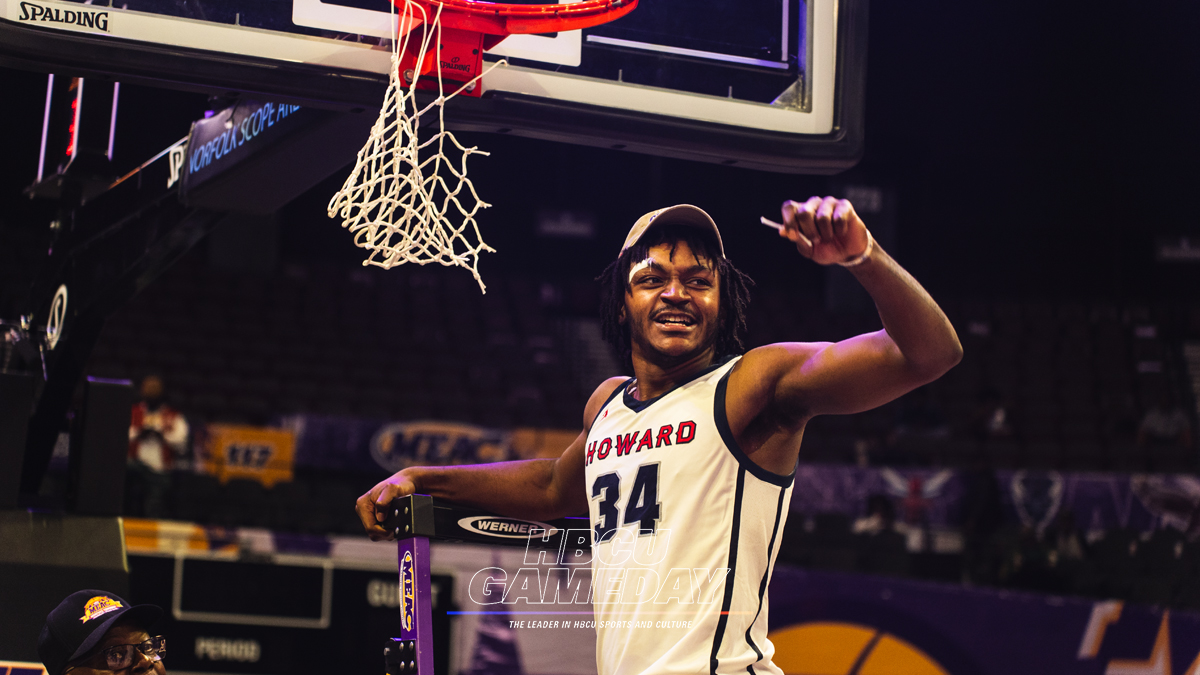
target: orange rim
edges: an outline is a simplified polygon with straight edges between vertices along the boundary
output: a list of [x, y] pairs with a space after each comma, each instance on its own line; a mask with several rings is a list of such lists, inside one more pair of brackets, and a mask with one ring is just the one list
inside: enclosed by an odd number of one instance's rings
[[430, 16], [435, 15], [439, 4], [442, 8], [440, 23], [444, 26], [460, 28], [486, 33], [503, 35], [523, 33], [539, 33], [572, 30], [603, 24], [621, 17], [633, 10], [638, 5], [638, 0], [586, 0], [576, 3], [531, 5], [485, 2], [474, 0], [391, 0], [401, 10], [409, 1], [428, 7]]

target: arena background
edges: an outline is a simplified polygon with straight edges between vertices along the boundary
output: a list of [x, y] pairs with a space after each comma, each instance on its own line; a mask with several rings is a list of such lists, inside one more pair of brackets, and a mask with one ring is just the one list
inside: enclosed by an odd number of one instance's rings
[[[1014, 6], [925, 2], [871, 6], [864, 156], [855, 168], [829, 177], [785, 175], [495, 135], [465, 135], [492, 155], [472, 160], [472, 177], [491, 207], [480, 220], [485, 240], [498, 250], [483, 257], [484, 297], [463, 270], [362, 268], [360, 253], [323, 208], [346, 174], [334, 174], [272, 215], [227, 221], [108, 320], [85, 372], [110, 381], [162, 375], [168, 403], [187, 416], [194, 469], [176, 471], [163, 498], [150, 504], [136, 474], [125, 477], [123, 552], [88, 546], [112, 519], [70, 521], [68, 449], [82, 422], [64, 422], [63, 441], [44, 483], [3, 514], [3, 526], [77, 527], [75, 549], [46, 567], [37, 548], [0, 543], [2, 668], [36, 668], [33, 640], [48, 607], [39, 591], [116, 583], [131, 600], [170, 606], [168, 670], [180, 673], [380, 672], [379, 642], [397, 630], [394, 546], [367, 542], [350, 511], [354, 498], [389, 471], [413, 461], [460, 462], [553, 455], [576, 428], [587, 391], [619, 366], [596, 339], [595, 282], [635, 217], [662, 205], [693, 202], [714, 214], [733, 261], [756, 279], [749, 341], [836, 339], [876, 326], [869, 300], [842, 270], [821, 270], [801, 259], [755, 222], [785, 199], [821, 194], [855, 197], [878, 239], [945, 307], [965, 343], [965, 362], [943, 380], [878, 411], [814, 422], [806, 440], [781, 561], [770, 591], [779, 664], [789, 673], [1195, 673], [1200, 659], [1196, 382], [1200, 382], [1200, 246], [1195, 214], [1200, 10], [1186, 3]], [[434, 550], [440, 673], [586, 674], [595, 670], [590, 628], [514, 628], [517, 614], [489, 613], [470, 596], [478, 569], [522, 567], [521, 553], [444, 544]], [[4, 162], [0, 168], [0, 319], [15, 320], [45, 257], [55, 205], [22, 194], [35, 175], [46, 85], [44, 73], [3, 69]], [[130, 85], [122, 87], [113, 163], [123, 173], [179, 139], [218, 102], [204, 94]], [[1139, 444], [1139, 423], [1166, 391], [1191, 419], [1192, 447]], [[1012, 414], [1012, 437], [981, 438], [979, 412], [997, 401]], [[875, 535], [854, 534], [872, 499], [894, 512], [896, 524]], [[1083, 557], [1064, 560], [1059, 538], [1075, 532]]]

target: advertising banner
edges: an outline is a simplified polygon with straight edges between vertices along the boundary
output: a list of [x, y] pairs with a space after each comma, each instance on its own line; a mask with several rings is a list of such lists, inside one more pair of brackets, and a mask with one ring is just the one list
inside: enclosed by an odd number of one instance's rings
[[1200, 505], [1200, 479], [1193, 475], [1171, 474], [1064, 473], [1049, 471], [1005, 471], [996, 473], [1009, 518], [1040, 531], [1044, 529], [1065, 511], [1070, 511], [1079, 527], [1085, 530], [1103, 530], [1126, 528], [1136, 531], [1145, 531], [1161, 528], [1175, 528], [1194, 536], [1200, 533], [1200, 520], [1194, 517]]
[[214, 425], [207, 426], [207, 439], [205, 455], [201, 462], [201, 470], [217, 477], [224, 483], [232, 478], [247, 478], [255, 480], [270, 488], [276, 483], [292, 480], [295, 449], [295, 435], [289, 430], [230, 425]]
[[310, 415], [285, 417], [281, 424], [296, 435], [296, 463], [305, 467], [379, 474], [388, 474], [413, 465], [446, 465], [484, 463], [539, 457], [557, 457], [578, 436], [578, 431], [524, 428], [501, 430], [454, 422], [432, 421], [385, 422]]
[[46, 671], [43, 665], [39, 663], [0, 660], [0, 675], [46, 675]]
[[1190, 475], [1094, 473], [1023, 470], [987, 472], [969, 472], [961, 470], [813, 465], [799, 465], [797, 471], [791, 510], [803, 513], [844, 513], [853, 518], [865, 515], [868, 498], [879, 494], [892, 502], [898, 521], [953, 528], [961, 526], [969, 509], [982, 507], [980, 501], [994, 501], [986, 506], [1002, 512], [1006, 521], [1042, 531], [1069, 510], [1079, 529], [1097, 531], [1125, 528], [1140, 531], [1172, 527], [1193, 535], [1200, 534], [1200, 520], [1193, 516], [1200, 507], [1200, 478]]
[[966, 485], [962, 475], [955, 470], [905, 469], [802, 464], [797, 467], [791, 511], [810, 514], [821, 513], [844, 513], [854, 518], [865, 514], [868, 497], [881, 495], [891, 500], [896, 507], [897, 519], [903, 522], [926, 523], [935, 526], [953, 526], [960, 523]]
[[[865, 514], [868, 498], [880, 495], [892, 503], [898, 521], [938, 528], [959, 528], [971, 509], [993, 508], [1009, 522], [1043, 530], [1068, 510], [1079, 528], [1094, 531], [1122, 528], [1144, 531], [1167, 526], [1200, 535], [1200, 520], [1191, 515], [1200, 509], [1200, 478], [1188, 475], [1097, 473], [1042, 471], [968, 471], [953, 469], [869, 467], [801, 463], [797, 468], [791, 511], [807, 514], [843, 513], [854, 519]], [[557, 457], [575, 438], [577, 431], [534, 429], [501, 430], [445, 421], [386, 422], [306, 415], [285, 418], [282, 425], [296, 435], [296, 464], [305, 467], [385, 475], [413, 465], [445, 465], [483, 463], [535, 457]]]

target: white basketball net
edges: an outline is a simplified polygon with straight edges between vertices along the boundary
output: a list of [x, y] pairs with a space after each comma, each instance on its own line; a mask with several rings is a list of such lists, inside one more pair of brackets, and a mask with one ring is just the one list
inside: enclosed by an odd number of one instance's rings
[[[483, 242], [474, 216], [479, 210], [491, 206], [480, 199], [467, 175], [467, 159], [471, 154], [488, 155], [474, 147], [464, 147], [444, 125], [444, 103], [468, 88], [473, 89], [486, 72], [507, 62], [494, 62], [475, 78], [446, 96], [439, 69], [437, 73], [437, 99], [420, 109], [415, 98], [417, 73], [411, 73], [414, 86], [406, 86], [399, 72], [400, 57], [417, 31], [409, 30], [415, 18], [426, 26], [421, 32], [416, 64], [423, 64], [431, 43], [435, 50], [435, 64], [441, 62], [441, 4], [430, 23], [424, 7], [407, 1], [396, 30], [402, 37], [393, 38], [389, 84], [380, 114], [364, 147], [358, 152], [356, 165], [339, 192], [332, 196], [327, 211], [330, 218], [341, 217], [343, 227], [353, 232], [355, 245], [370, 252], [362, 264], [387, 268], [406, 263], [429, 264], [464, 267], [471, 272], [483, 292], [487, 291], [478, 271], [478, 253], [495, 251]], [[435, 132], [422, 142], [417, 135], [424, 117], [436, 114]], [[445, 152], [461, 153], [461, 158], [453, 163]]]

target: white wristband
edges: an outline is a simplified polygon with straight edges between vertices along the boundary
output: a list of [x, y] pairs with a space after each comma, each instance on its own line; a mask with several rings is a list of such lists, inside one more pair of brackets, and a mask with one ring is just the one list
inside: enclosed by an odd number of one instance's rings
[[869, 258], [873, 251], [875, 246], [875, 242], [869, 230], [867, 230], [867, 245], [862, 253], [848, 260], [836, 263], [844, 267], [851, 267], [856, 266], [864, 262]]

